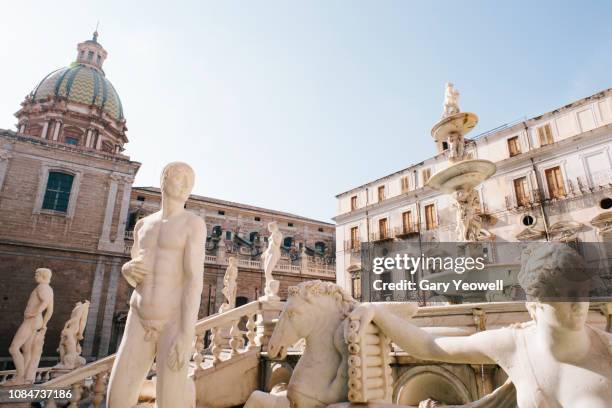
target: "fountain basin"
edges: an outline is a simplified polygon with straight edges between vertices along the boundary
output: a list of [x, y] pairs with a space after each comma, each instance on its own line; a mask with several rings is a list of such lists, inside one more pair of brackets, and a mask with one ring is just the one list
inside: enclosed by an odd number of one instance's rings
[[437, 141], [443, 141], [447, 139], [449, 134], [453, 133], [457, 133], [464, 135], [473, 129], [476, 125], [478, 121], [478, 118], [476, 114], [468, 112], [461, 112], [444, 118], [435, 124], [432, 129], [431, 132], [432, 137]]
[[492, 176], [496, 171], [496, 166], [492, 161], [476, 159], [472, 160], [461, 161], [454, 164], [445, 169], [438, 172], [431, 177], [425, 185], [445, 193], [452, 193], [460, 189], [468, 190], [475, 187], [485, 180]]

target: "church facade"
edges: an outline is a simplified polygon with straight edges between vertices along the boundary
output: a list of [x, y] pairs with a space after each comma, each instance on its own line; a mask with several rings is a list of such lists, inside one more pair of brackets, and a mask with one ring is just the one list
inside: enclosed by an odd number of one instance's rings
[[[16, 131], [0, 129], [0, 276], [3, 282], [0, 304], [3, 320], [0, 330], [0, 363], [9, 363], [8, 348], [15, 331], [21, 322], [27, 298], [34, 286], [34, 270], [39, 267], [49, 267], [53, 272], [51, 284], [55, 291], [55, 309], [47, 330], [42, 363], [57, 361], [57, 348], [62, 328], [76, 302], [86, 300], [91, 302], [83, 345], [83, 355], [89, 359], [104, 356], [114, 351], [121, 336], [131, 290], [121, 275], [121, 266], [128, 260], [132, 237], [131, 232], [136, 220], [157, 210], [161, 199], [160, 189], [132, 187], [140, 164], [123, 153], [128, 142], [126, 121], [119, 96], [103, 69], [107, 53], [94, 33], [93, 38], [78, 44], [76, 61], [69, 66], [50, 72], [28, 95], [15, 115], [18, 120]], [[244, 301], [252, 301], [260, 294], [263, 275], [258, 257], [266, 238], [266, 222], [277, 221], [285, 237], [283, 257], [275, 273], [281, 282], [281, 296], [288, 285], [307, 279], [334, 279], [334, 228], [331, 224], [281, 212], [194, 195], [188, 200], [187, 209], [205, 217], [208, 228], [205, 271], [205, 285], [200, 316], [217, 312], [227, 259], [230, 255], [239, 258], [238, 295]]]

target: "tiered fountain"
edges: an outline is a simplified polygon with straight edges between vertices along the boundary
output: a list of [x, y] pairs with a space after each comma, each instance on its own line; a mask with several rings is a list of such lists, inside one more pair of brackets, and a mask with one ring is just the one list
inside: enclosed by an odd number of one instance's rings
[[458, 103], [459, 93], [454, 87], [452, 83], [446, 83], [444, 109], [441, 120], [436, 123], [430, 132], [436, 142], [439, 152], [447, 151], [450, 166], [434, 174], [427, 183], [428, 187], [453, 195], [457, 212], [456, 242], [474, 242], [489, 239], [490, 233], [482, 228], [482, 220], [479, 214], [480, 206], [480, 201], [478, 193], [475, 189], [478, 185], [493, 175], [496, 171], [496, 166], [492, 161], [468, 158], [466, 153], [464, 136], [476, 126], [478, 119], [476, 114], [468, 112], [460, 112]]

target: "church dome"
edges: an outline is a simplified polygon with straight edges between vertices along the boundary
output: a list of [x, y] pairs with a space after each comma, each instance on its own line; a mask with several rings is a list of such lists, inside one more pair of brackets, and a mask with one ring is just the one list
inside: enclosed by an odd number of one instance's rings
[[97, 30], [91, 39], [77, 45], [77, 60], [68, 67], [59, 69], [48, 74], [31, 93], [31, 100], [38, 102], [46, 100], [49, 96], [64, 98], [69, 101], [99, 107], [113, 119], [118, 121], [124, 119], [122, 105], [118, 95], [112, 84], [106, 77], [102, 67], [108, 53], [97, 40], [98, 36]]
[[48, 74], [37, 86], [32, 93], [33, 100], [38, 101], [46, 100], [48, 96], [62, 97], [72, 102], [98, 106], [116, 120], [123, 119], [123, 111], [121, 102], [119, 97], [111, 82], [107, 79], [102, 71], [86, 64], [75, 62], [69, 67], [59, 69]]

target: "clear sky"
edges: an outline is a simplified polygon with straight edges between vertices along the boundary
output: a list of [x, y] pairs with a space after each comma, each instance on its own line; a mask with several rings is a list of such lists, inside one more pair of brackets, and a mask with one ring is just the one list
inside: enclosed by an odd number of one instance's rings
[[157, 185], [162, 165], [177, 159], [190, 163], [198, 174], [194, 193], [287, 211], [328, 221], [337, 212], [334, 195], [434, 155], [435, 148], [428, 131], [441, 114], [444, 83], [452, 80], [461, 93], [461, 110], [477, 112], [481, 120], [473, 135], [525, 116], [537, 115], [612, 86], [612, 3], [604, 1], [421, 2], [411, 1], [196, 1], [190, 2], [82, 1], [13, 1], [0, 4], [0, 90], [0, 127], [14, 129], [14, 114], [23, 98], [49, 72], [75, 60], [77, 43], [90, 37], [99, 19], [100, 42], [110, 54], [103, 68], [122, 99], [130, 140], [126, 153], [142, 164], [134, 185]]

